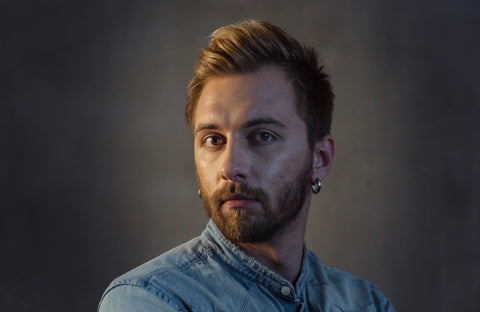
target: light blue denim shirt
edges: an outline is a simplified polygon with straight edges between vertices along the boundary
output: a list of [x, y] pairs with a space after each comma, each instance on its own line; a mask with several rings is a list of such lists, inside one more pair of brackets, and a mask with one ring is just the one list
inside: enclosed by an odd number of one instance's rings
[[295, 286], [281, 276], [247, 255], [226, 239], [211, 220], [202, 235], [186, 243], [181, 245], [119, 277], [112, 282], [104, 293], [99, 305], [99, 312], [143, 311], [247, 311], [251, 312], [294, 311], [360, 311], [364, 312], [377, 311], [395, 311], [386, 298], [375, 286], [365, 280], [340, 270], [324, 266], [316, 256], [305, 248], [301, 274]]

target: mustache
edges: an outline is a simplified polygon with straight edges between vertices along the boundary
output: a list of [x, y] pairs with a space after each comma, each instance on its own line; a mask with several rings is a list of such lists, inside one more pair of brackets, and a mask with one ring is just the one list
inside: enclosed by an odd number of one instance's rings
[[226, 198], [237, 197], [243, 197], [258, 201], [266, 208], [269, 202], [267, 193], [263, 189], [251, 187], [247, 184], [238, 182], [231, 183], [225, 184], [215, 191], [210, 199], [219, 207], [226, 201]]

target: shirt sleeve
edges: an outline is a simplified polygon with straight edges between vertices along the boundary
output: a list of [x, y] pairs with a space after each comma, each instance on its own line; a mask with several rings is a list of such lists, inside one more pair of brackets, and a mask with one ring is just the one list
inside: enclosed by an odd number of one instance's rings
[[98, 306], [98, 312], [150, 312], [154, 311], [171, 312], [176, 312], [178, 311], [153, 294], [149, 292], [145, 289], [134, 285], [120, 285], [111, 289], [107, 292], [104, 295]]
[[376, 290], [377, 294], [377, 298], [381, 298], [380, 299], [375, 305], [376, 307], [375, 312], [396, 312], [395, 308], [394, 308], [390, 302], [387, 297], [385, 297], [377, 288]]
[[391, 312], [396, 312], [395, 308], [393, 307], [388, 299], [385, 299], [384, 306], [383, 304], [383, 309], [380, 311]]

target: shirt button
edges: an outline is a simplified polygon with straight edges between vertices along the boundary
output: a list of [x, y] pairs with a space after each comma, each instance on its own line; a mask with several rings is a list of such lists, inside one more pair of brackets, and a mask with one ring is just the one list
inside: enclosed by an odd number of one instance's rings
[[287, 296], [290, 294], [290, 288], [287, 286], [283, 286], [281, 289], [281, 291], [282, 295]]

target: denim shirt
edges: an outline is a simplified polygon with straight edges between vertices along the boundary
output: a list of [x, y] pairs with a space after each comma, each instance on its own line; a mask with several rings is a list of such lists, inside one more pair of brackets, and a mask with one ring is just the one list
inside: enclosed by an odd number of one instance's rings
[[343, 271], [323, 265], [313, 253], [304, 248], [304, 253], [301, 273], [295, 286], [281, 276], [247, 255], [226, 239], [211, 220], [202, 235], [173, 249], [119, 277], [112, 282], [104, 293], [99, 305], [98, 312], [117, 311], [234, 311], [264, 312], [281, 311], [360, 311], [364, 312], [377, 311], [394, 311], [388, 300], [377, 288], [367, 281]]

